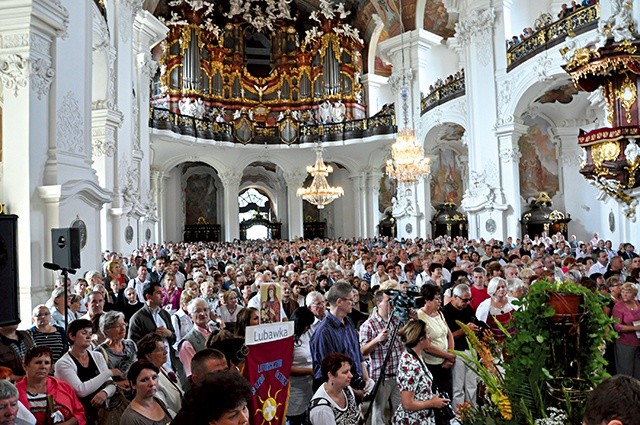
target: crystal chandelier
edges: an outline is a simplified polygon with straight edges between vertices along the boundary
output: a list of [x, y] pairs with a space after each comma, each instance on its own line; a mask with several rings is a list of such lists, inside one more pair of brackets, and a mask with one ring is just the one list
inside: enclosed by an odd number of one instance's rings
[[316, 160], [314, 165], [310, 165], [306, 167], [306, 172], [314, 177], [309, 187], [306, 188], [302, 187], [297, 190], [297, 196], [302, 198], [308, 202], [317, 206], [318, 209], [323, 209], [325, 206], [344, 194], [342, 187], [330, 187], [327, 181], [326, 177], [333, 172], [332, 166], [324, 164], [321, 145], [317, 145], [316, 150]]
[[407, 81], [407, 70], [405, 70], [404, 51], [404, 42], [403, 40], [404, 28], [402, 16], [402, 2], [400, 2], [400, 22], [401, 26], [402, 82], [401, 91], [402, 107], [404, 118], [404, 127], [398, 131], [396, 140], [391, 147], [391, 154], [392, 158], [387, 160], [386, 165], [386, 174], [391, 178], [402, 184], [412, 184], [430, 173], [430, 162], [429, 158], [424, 157], [424, 151], [422, 145], [418, 142], [413, 129], [409, 127], [408, 118], [408, 97], [409, 93]]

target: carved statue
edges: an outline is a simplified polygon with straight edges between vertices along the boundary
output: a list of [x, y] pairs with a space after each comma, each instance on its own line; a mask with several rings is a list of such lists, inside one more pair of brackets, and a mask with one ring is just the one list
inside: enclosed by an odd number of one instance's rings
[[182, 98], [178, 103], [179, 110], [181, 115], [189, 116], [193, 116], [194, 106], [190, 98]]
[[331, 103], [327, 100], [321, 104], [318, 111], [321, 123], [330, 123], [331, 121], [331, 117], [332, 107]]
[[343, 101], [339, 100], [333, 105], [332, 110], [332, 119], [334, 123], [339, 123], [343, 121], [344, 121], [345, 117], [346, 107], [342, 102]]
[[635, 140], [630, 140], [626, 148], [625, 149], [624, 153], [627, 160], [630, 164], [635, 163], [638, 158], [640, 155], [640, 149], [637, 144]]
[[619, 42], [625, 40], [630, 40], [634, 39], [631, 29], [634, 25], [633, 21], [632, 12], [633, 2], [630, 0], [616, 0], [612, 2], [617, 12], [612, 18], [615, 16], [611, 31], [615, 42]]
[[199, 98], [192, 104], [192, 115], [195, 117], [200, 119], [203, 118], [206, 112], [206, 107], [203, 101]]
[[392, 198], [392, 215], [397, 218], [407, 215], [410, 216], [415, 216], [417, 215], [416, 211], [412, 197], [412, 192], [410, 188], [407, 188], [404, 193], [399, 194], [399, 199], [395, 197]]

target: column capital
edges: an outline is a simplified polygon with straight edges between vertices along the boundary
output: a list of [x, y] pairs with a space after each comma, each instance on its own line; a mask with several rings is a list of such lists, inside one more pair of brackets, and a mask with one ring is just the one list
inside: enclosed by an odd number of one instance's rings
[[231, 170], [223, 171], [218, 174], [226, 191], [228, 189], [238, 188], [240, 184], [242, 177], [242, 173], [235, 172]]
[[485, 8], [481, 8], [470, 12], [467, 16], [460, 20], [455, 24], [456, 38], [462, 44], [478, 43], [482, 39], [487, 37], [491, 38], [491, 33], [495, 23], [495, 11], [493, 7], [489, 7]]
[[55, 71], [52, 65], [51, 46], [56, 37], [65, 36], [69, 21], [69, 13], [58, 1], [40, 0], [24, 1], [11, 2], [4, 7], [5, 3], [0, 4], [0, 20], [3, 24], [0, 34], [0, 81], [8, 91], [13, 93], [16, 98], [21, 89], [26, 87], [30, 83], [39, 100], [48, 95], [51, 83], [55, 75]]
[[134, 36], [134, 51], [138, 53], [145, 53], [162, 41], [167, 35], [169, 31], [168, 27], [161, 22], [152, 14], [145, 10], [141, 10], [136, 13], [133, 24]]
[[302, 186], [307, 177], [308, 173], [303, 170], [296, 170], [292, 171], [285, 171], [283, 174], [284, 179], [288, 188], [291, 189], [295, 188], [296, 189]]

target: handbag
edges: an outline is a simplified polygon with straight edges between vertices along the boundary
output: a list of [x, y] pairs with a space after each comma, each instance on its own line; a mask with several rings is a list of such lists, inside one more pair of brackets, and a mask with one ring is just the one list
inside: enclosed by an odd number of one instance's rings
[[[128, 406], [129, 405], [129, 401], [126, 396], [124, 390], [116, 385], [116, 391], [111, 397], [107, 399], [104, 405], [97, 408], [97, 417], [99, 425], [119, 425], [121, 416]], [[109, 381], [103, 386], [112, 385], [114, 381]]]

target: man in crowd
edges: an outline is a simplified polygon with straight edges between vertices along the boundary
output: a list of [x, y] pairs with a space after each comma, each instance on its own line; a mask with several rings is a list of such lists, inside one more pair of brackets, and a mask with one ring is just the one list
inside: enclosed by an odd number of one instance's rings
[[153, 264], [154, 268], [149, 279], [151, 282], [162, 283], [163, 278], [165, 273], [165, 258], [156, 258]]
[[640, 381], [627, 375], [617, 375], [605, 380], [592, 391], [586, 403], [585, 413], [583, 425], [638, 425], [638, 412], [640, 412]]
[[144, 265], [139, 265], [137, 268], [137, 275], [127, 283], [129, 288], [134, 288], [138, 297], [139, 301], [144, 302], [144, 298], [143, 293], [144, 286], [148, 281], [148, 268]]
[[317, 291], [313, 291], [307, 294], [305, 302], [310, 311], [314, 314], [315, 318], [314, 322], [311, 326], [311, 334], [313, 334], [320, 323], [324, 319], [326, 315], [326, 302], [325, 298], [323, 294]]
[[597, 261], [591, 266], [588, 272], [588, 276], [591, 276], [592, 274], [599, 273], [603, 275], [606, 273], [609, 260], [607, 253], [603, 251], [598, 253]]
[[385, 412], [388, 407], [392, 417], [401, 400], [396, 380], [396, 376], [400, 357], [403, 351], [403, 347], [397, 332], [400, 325], [398, 318], [392, 315], [393, 308], [390, 304], [391, 297], [380, 289], [374, 296], [377, 309], [373, 311], [369, 319], [364, 322], [360, 328], [359, 335], [362, 355], [370, 357], [370, 367], [371, 379], [377, 382], [381, 376], [382, 368], [386, 355], [390, 353], [384, 372], [384, 378], [380, 383], [373, 404], [371, 425], [383, 425], [391, 423], [391, 417], [385, 418]]
[[132, 316], [129, 326], [128, 338], [137, 343], [144, 336], [150, 333], [154, 333], [160, 336], [163, 340], [165, 347], [170, 354], [165, 365], [169, 370], [174, 370], [172, 363], [174, 356], [173, 347], [176, 341], [175, 332], [172, 325], [170, 315], [167, 311], [161, 308], [163, 296], [162, 289], [159, 283], [151, 282], [145, 285], [143, 292], [145, 299], [146, 305], [139, 310]]
[[477, 267], [473, 269], [472, 278], [473, 276], [473, 283], [470, 289], [472, 301], [471, 299], [469, 306], [475, 311], [481, 302], [489, 298], [486, 285], [486, 277], [487, 273], [485, 269], [481, 267]]
[[[456, 351], [463, 352], [470, 356], [470, 351], [464, 330], [457, 324], [457, 320], [467, 325], [472, 331], [477, 332], [480, 330], [476, 323], [475, 313], [469, 304], [473, 300], [470, 287], [465, 284], [459, 284], [453, 288], [453, 296], [448, 304], [443, 309], [443, 314], [448, 325], [454, 337], [454, 347]], [[453, 364], [453, 386], [452, 405], [457, 406], [467, 401], [475, 403], [477, 386], [477, 376], [465, 365], [463, 361], [459, 360]]]
[[327, 300], [330, 307], [326, 315], [313, 334], [310, 345], [316, 386], [319, 386], [323, 379], [320, 366], [324, 358], [329, 354], [337, 352], [346, 354], [353, 359], [351, 385], [357, 395], [362, 396], [372, 390], [375, 383], [369, 377], [360, 348], [358, 337], [354, 324], [347, 316], [353, 308], [354, 300], [351, 285], [345, 281], [338, 281], [327, 293]]

